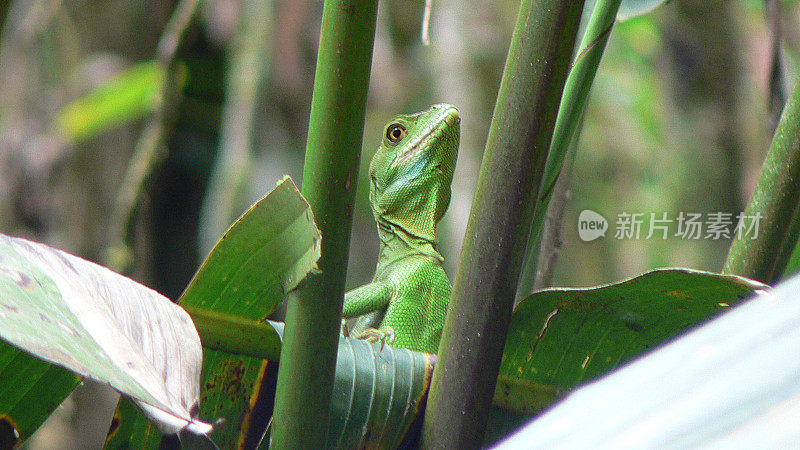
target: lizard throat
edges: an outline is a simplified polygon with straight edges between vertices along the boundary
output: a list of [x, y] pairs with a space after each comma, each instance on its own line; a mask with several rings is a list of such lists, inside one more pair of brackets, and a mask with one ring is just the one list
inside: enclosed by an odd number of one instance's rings
[[378, 233], [381, 247], [380, 252], [382, 255], [389, 250], [398, 257], [392, 259], [398, 259], [415, 254], [425, 255], [431, 257], [440, 261], [444, 260], [443, 256], [437, 251], [435, 242], [429, 239], [410, 232], [399, 224], [383, 219], [378, 221]]

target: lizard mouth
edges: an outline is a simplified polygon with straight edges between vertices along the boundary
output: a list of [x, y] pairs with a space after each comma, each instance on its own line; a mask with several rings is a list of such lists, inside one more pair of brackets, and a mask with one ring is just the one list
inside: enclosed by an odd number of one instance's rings
[[446, 127], [456, 125], [460, 120], [457, 109], [450, 105], [441, 104], [430, 107], [438, 112], [430, 122], [432, 124], [421, 130], [417, 137], [407, 143], [402, 151], [396, 155], [389, 167], [394, 167], [405, 164], [410, 161], [416, 158], [416, 156], [428, 147], [426, 144], [438, 137], [443, 133]]

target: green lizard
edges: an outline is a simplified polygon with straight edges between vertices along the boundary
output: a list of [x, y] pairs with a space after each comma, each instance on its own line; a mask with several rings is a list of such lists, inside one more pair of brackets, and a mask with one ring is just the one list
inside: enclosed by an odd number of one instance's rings
[[349, 318], [367, 314], [359, 320], [353, 331], [363, 337], [378, 335], [389, 336], [389, 345], [432, 353], [437, 352], [452, 287], [442, 266], [443, 258], [436, 248], [435, 227], [446, 211], [450, 200], [451, 186], [459, 142], [459, 116], [455, 106], [440, 104], [417, 114], [396, 116], [386, 126], [382, 142], [370, 165], [370, 202], [378, 227], [380, 250], [376, 272], [372, 282], [346, 293], [343, 316]]

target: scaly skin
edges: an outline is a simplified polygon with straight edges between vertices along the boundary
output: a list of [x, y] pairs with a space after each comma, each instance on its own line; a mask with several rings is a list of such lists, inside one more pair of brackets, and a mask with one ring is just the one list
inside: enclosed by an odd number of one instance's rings
[[459, 140], [459, 118], [457, 110], [449, 105], [439, 104], [425, 111], [410, 115], [398, 115], [390, 121], [384, 131], [383, 140], [370, 165], [370, 201], [377, 224], [380, 241], [380, 253], [376, 272], [372, 282], [346, 293], [343, 316], [349, 318], [366, 314], [355, 327], [355, 332], [376, 328], [389, 338], [389, 345], [431, 353], [437, 352], [452, 287], [442, 266], [443, 258], [436, 249], [435, 227], [448, 207]]

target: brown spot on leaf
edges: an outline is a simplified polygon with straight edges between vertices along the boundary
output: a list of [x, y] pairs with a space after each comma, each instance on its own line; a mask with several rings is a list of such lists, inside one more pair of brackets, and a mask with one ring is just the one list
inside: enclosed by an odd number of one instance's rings
[[200, 412], [200, 407], [198, 402], [194, 402], [190, 409], [189, 408], [190, 415], [192, 418], [196, 418], [199, 416]]
[[694, 299], [685, 292], [686, 291], [678, 290], [670, 290], [666, 292], [666, 294], [673, 297], [681, 298], [686, 300], [691, 301]]
[[25, 274], [21, 272], [17, 272], [18, 276], [18, 281], [14, 281], [21, 287], [26, 288], [30, 288], [33, 286], [33, 282], [31, 278]]
[[634, 322], [624, 322], [625, 326], [632, 331], [639, 332], [643, 331], [643, 328], [641, 324]]
[[630, 330], [636, 332], [641, 332], [644, 328], [641, 322], [644, 320], [644, 316], [637, 312], [633, 311], [628, 311], [621, 315], [620, 319], [625, 326]]
[[245, 369], [242, 360], [238, 358], [234, 358], [224, 361], [214, 373], [205, 383], [201, 395], [201, 402], [206, 399], [210, 391], [215, 391], [219, 397], [231, 399], [243, 397], [243, 392], [250, 387], [243, 386], [243, 378], [245, 373]]

